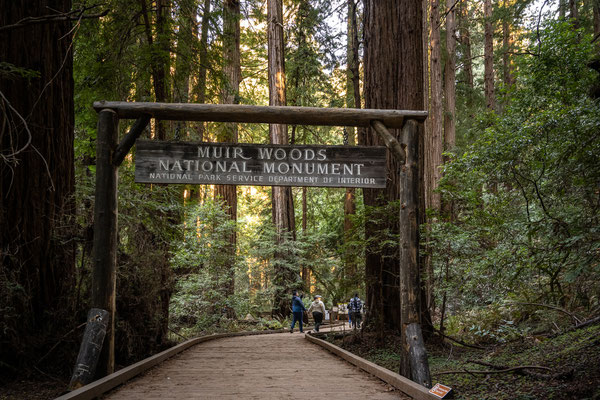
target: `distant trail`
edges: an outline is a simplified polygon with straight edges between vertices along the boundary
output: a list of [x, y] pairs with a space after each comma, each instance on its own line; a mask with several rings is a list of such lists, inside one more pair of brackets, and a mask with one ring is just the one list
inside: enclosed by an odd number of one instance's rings
[[301, 333], [288, 333], [224, 338], [199, 344], [163, 363], [148, 372], [106, 395], [104, 399], [126, 399], [130, 400], [163, 399], [323, 399], [331, 400], [366, 399], [410, 399], [400, 391], [388, 391], [389, 386], [318, 346], [308, 342]]

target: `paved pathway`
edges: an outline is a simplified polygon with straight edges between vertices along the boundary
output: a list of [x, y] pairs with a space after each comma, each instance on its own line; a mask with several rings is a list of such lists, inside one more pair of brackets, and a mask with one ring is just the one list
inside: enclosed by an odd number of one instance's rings
[[318, 346], [307, 341], [302, 334], [296, 332], [292, 334], [287, 333], [225, 338], [199, 344], [165, 362], [105, 396], [106, 399], [162, 399], [338, 399], [409, 399], [405, 395]]

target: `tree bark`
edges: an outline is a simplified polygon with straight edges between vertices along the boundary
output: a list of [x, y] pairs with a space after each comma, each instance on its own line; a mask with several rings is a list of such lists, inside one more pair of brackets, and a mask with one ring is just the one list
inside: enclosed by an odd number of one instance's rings
[[[238, 0], [225, 0], [223, 4], [223, 21], [224, 81], [222, 91], [222, 104], [239, 104], [239, 84], [241, 80], [240, 53], [240, 5]], [[215, 185], [215, 198], [223, 200], [223, 206], [231, 221], [237, 221], [237, 185]], [[229, 278], [224, 293], [225, 297], [234, 295], [235, 285], [235, 273], [236, 235], [234, 231], [229, 238], [229, 244], [228, 248], [230, 264], [224, 266]], [[217, 138], [219, 142], [238, 143], [238, 128], [236, 123], [226, 123]], [[228, 316], [233, 318], [233, 309], [228, 309]]]
[[[195, 88], [196, 98], [196, 102], [201, 104], [205, 103], [206, 91], [206, 86], [208, 63], [208, 34], [210, 10], [211, 0], [204, 0], [204, 4], [202, 13], [201, 28], [201, 34], [199, 46], [199, 66], [197, 74], [197, 82]], [[200, 141], [204, 141], [204, 137], [205, 129], [204, 122], [199, 122], [197, 126], [198, 140]]]
[[[307, 187], [303, 185], [302, 190], [302, 233], [306, 234], [308, 218], [307, 199]], [[310, 268], [303, 264], [301, 273], [304, 286], [306, 291], [310, 291], [311, 285], [311, 281]]]
[[[144, 26], [147, 39], [150, 49], [150, 66], [152, 74], [154, 93], [156, 102], [168, 102], [169, 97], [167, 79], [169, 75], [170, 65], [170, 41], [168, 29], [168, 18], [170, 11], [169, 0], [156, 0], [156, 7], [155, 30], [156, 39], [154, 36], [152, 30], [153, 25], [148, 12], [147, 0], [140, 0], [142, 16], [144, 20]], [[166, 140], [166, 124], [162, 121], [156, 119], [156, 137], [160, 140]]]
[[[459, 4], [459, 11], [458, 15], [459, 19], [459, 24], [460, 42], [463, 47], [463, 54], [462, 59], [463, 69], [465, 76], [465, 82], [468, 88], [472, 90], [474, 89], [474, 85], [472, 61], [471, 38], [469, 26], [470, 20], [468, 3], [466, 1]], [[470, 93], [467, 99], [467, 105], [472, 105], [472, 96]]]
[[[173, 84], [173, 97], [175, 102], [180, 103], [185, 103], [189, 102], [190, 92], [189, 88], [190, 84], [191, 67], [193, 50], [197, 35], [196, 22], [196, 12], [195, 1], [186, 0], [188, 1], [180, 1], [179, 5], [177, 22], [178, 30], [175, 69]], [[178, 140], [183, 137], [187, 138], [189, 136], [187, 130], [187, 122], [183, 121], [176, 122], [175, 135], [175, 139]]]
[[[346, 84], [346, 108], [361, 108], [359, 65], [359, 50], [358, 35], [357, 10], [357, 2], [354, 0], [348, 0], [347, 29], [348, 29], [347, 44], [347, 61]], [[354, 286], [358, 284], [356, 280], [358, 269], [355, 256], [355, 249], [350, 248], [347, 243], [353, 230], [352, 216], [356, 214], [355, 193], [355, 188], [347, 188], [344, 197], [344, 237], [346, 244], [346, 250], [344, 256], [344, 267], [345, 275], [349, 283]], [[346, 127], [346, 133], [347, 137], [344, 144], [354, 146], [356, 143], [355, 127]]]
[[502, 21], [503, 39], [503, 80], [505, 88], [508, 89], [512, 87], [514, 83], [513, 70], [510, 54], [512, 50], [512, 39], [510, 21], [509, 5], [507, 4], [507, 0], [504, 0], [503, 6], [505, 9], [505, 13], [504, 17]]
[[430, 28], [431, 32], [430, 44], [431, 102], [430, 112], [428, 120], [429, 130], [425, 140], [425, 174], [426, 208], [439, 211], [441, 202], [439, 193], [435, 193], [440, 181], [441, 175], [440, 169], [442, 162], [443, 130], [443, 121], [444, 123], [442, 100], [443, 96], [442, 85], [441, 49], [439, 7], [439, 0], [431, 0]]
[[485, 0], [484, 3], [485, 33], [484, 56], [484, 85], [486, 108], [491, 111], [495, 110], [494, 70], [493, 65], [493, 38], [494, 30], [492, 20], [492, 4], [491, 0]]
[[600, 35], [600, 1], [596, 0], [592, 0], [593, 6], [592, 5], [593, 10], [593, 30], [594, 36]]
[[[0, 52], [2, 61], [21, 69], [33, 71], [37, 74], [29, 78], [17, 74], [0, 74], [0, 149], [2, 156], [0, 163], [0, 285], [4, 297], [2, 301], [4, 333], [0, 347], [0, 360], [9, 365], [18, 366], [31, 361], [19, 354], [24, 338], [36, 338], [35, 343], [45, 344], [44, 336], [60, 335], [56, 328], [62, 329], [72, 310], [70, 298], [74, 286], [75, 264], [74, 218], [75, 214], [74, 191], [74, 128], [72, 29], [70, 21], [57, 21], [0, 31]], [[26, 17], [39, 17], [71, 10], [71, 0], [0, 0], [0, 26], [12, 25]], [[5, 288], [19, 288], [6, 293]]]
[[579, 18], [579, 14], [578, 9], [577, 0], [569, 0], [569, 15], [573, 25], [574, 29], [578, 29], [580, 25]]
[[[421, 2], [407, 2], [400, 4], [392, 0], [380, 1], [365, 1], [364, 19], [365, 23], [364, 31], [365, 107], [369, 109], [422, 109], [424, 102], [423, 85], [422, 6]], [[398, 258], [398, 247], [388, 249], [385, 255], [374, 252], [371, 248], [366, 248], [366, 272], [367, 304], [369, 305], [368, 326], [381, 331], [385, 322], [389, 328], [400, 330], [400, 316], [398, 312], [400, 263], [404, 266], [404, 261]], [[400, 176], [392, 171], [400, 170], [398, 160], [389, 157], [387, 166], [389, 173], [387, 187], [383, 190], [364, 190], [365, 206], [380, 206], [386, 203], [400, 199]], [[399, 228], [397, 219], [383, 223], [367, 222], [365, 228], [367, 238], [374, 237], [386, 229], [397, 232]], [[366, 135], [366, 145], [383, 145], [373, 129], [368, 129]], [[397, 128], [389, 130], [398, 140], [400, 133]]]
[[[281, 0], [267, 0], [268, 58], [269, 98], [269, 106], [281, 106], [286, 105], [284, 56], [283, 16], [282, 4]], [[273, 314], [281, 316], [288, 316], [291, 305], [291, 291], [299, 282], [299, 272], [292, 268], [290, 262], [291, 255], [284, 252], [279, 252], [275, 256], [275, 270], [274, 283], [276, 287], [273, 309]], [[292, 192], [290, 187], [277, 187], [272, 187], [272, 209], [273, 221], [276, 231], [276, 239], [278, 246], [286, 240], [295, 240], [295, 224]], [[269, 127], [270, 139], [271, 144], [288, 144], [287, 125], [277, 125], [271, 124]]]

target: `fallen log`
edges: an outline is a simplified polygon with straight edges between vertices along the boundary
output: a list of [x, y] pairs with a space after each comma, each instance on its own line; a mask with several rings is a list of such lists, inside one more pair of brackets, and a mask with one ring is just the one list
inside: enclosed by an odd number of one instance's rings
[[[551, 374], [542, 374], [527, 370], [530, 369], [541, 369], [546, 370], [551, 372], [553, 371], [550, 367], [536, 366], [522, 366], [520, 370], [516, 370], [515, 373], [522, 375], [530, 376], [539, 379], [549, 380], [554, 379], [561, 379], [571, 377], [574, 371], [575, 370], [571, 369]], [[506, 371], [512, 368], [504, 365], [497, 365], [481, 361], [473, 360], [467, 360], [467, 362], [489, 367], [499, 371]]]

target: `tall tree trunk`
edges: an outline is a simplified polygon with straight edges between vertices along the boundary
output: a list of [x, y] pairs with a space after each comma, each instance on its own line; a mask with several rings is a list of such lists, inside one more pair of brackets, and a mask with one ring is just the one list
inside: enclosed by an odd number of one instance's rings
[[491, 0], [484, 0], [485, 34], [484, 57], [484, 85], [486, 108], [491, 111], [495, 110], [494, 72], [493, 47], [493, 38], [494, 30], [492, 22], [492, 4]]
[[456, 130], [456, 123], [455, 119], [456, 107], [456, 26], [455, 11], [452, 9], [447, 11], [446, 22], [446, 48], [447, 54], [445, 68], [445, 90], [444, 137], [444, 151], [449, 151], [453, 150], [455, 144]]
[[510, 54], [512, 50], [512, 37], [511, 32], [510, 19], [509, 6], [507, 0], [504, 0], [503, 6], [505, 10], [505, 15], [502, 20], [503, 42], [503, 79], [504, 85], [508, 90], [514, 84], [513, 69]]
[[[155, 98], [156, 102], [169, 102], [168, 85], [168, 79], [170, 68], [170, 42], [169, 27], [170, 7], [169, 0], [156, 0], [156, 12], [155, 25], [156, 37], [154, 37], [152, 30], [153, 25], [148, 12], [147, 0], [140, 0], [141, 9], [147, 41], [150, 47], [150, 66], [152, 74]], [[159, 140], [166, 140], [166, 125], [164, 121], [156, 120], [156, 135]]]
[[[468, 88], [472, 90], [474, 89], [473, 69], [472, 62], [471, 39], [469, 25], [470, 21], [469, 12], [469, 6], [466, 1], [459, 4], [459, 11], [458, 15], [459, 19], [459, 24], [460, 42], [463, 48], [462, 55], [463, 53], [462, 62], [465, 78], [465, 82]], [[472, 96], [470, 93], [466, 101], [469, 107], [472, 103]]]
[[593, 15], [593, 32], [595, 37], [599, 35], [600, 35], [600, 1], [598, 0], [594, 0], [592, 1]]
[[580, 27], [579, 16], [577, 1], [578, 0], [569, 0], [569, 15], [573, 25], [574, 29], [578, 29]]
[[[346, 108], [361, 108], [359, 80], [359, 52], [357, 14], [357, 4], [355, 0], [348, 0], [347, 29], [348, 34], [347, 39], [347, 60], [346, 83]], [[344, 197], [344, 236], [346, 244], [344, 258], [344, 271], [350, 285], [357, 285], [356, 279], [358, 271], [358, 266], [356, 262], [355, 249], [350, 248], [347, 243], [350, 239], [353, 228], [352, 216], [356, 214], [355, 193], [355, 188], [347, 188]], [[355, 127], [346, 127], [345, 136], [345, 145], [353, 146], [356, 144]]]
[[[443, 97], [442, 82], [440, 23], [439, 9], [440, 5], [438, 0], [431, 0], [429, 27], [430, 31], [429, 49], [430, 55], [430, 63], [429, 67], [430, 77], [430, 100], [429, 115], [425, 137], [423, 171], [424, 176], [425, 204], [426, 209], [431, 209], [439, 213], [441, 206], [441, 196], [436, 192], [441, 176], [443, 130], [444, 116], [442, 102]], [[433, 261], [430, 254], [430, 250], [428, 246], [422, 260], [424, 272], [428, 278], [424, 283], [425, 308], [433, 312]], [[431, 231], [428, 224], [427, 232]]]
[[[43, 337], [60, 337], [73, 310], [69, 296], [74, 287], [75, 267], [74, 214], [74, 126], [72, 28], [70, 21], [57, 21], [0, 31], [0, 52], [3, 62], [25, 71], [34, 71], [37, 75], [28, 77], [19, 73], [0, 75], [0, 150], [2, 154], [0, 162], [0, 292], [2, 299], [2, 322], [4, 331], [0, 348], [0, 356], [3, 366], [20, 366], [30, 361], [20, 353], [27, 345], [36, 358], [48, 343]], [[71, 11], [71, 0], [0, 0], [0, 26], [10, 25], [29, 17], [42, 17]]]
[[[456, 32], [457, 28], [454, 10], [448, 10], [446, 20], [446, 47], [447, 53], [445, 71], [445, 87], [444, 142], [444, 151], [447, 152], [453, 151], [456, 143]], [[453, 209], [452, 202], [442, 200], [442, 210], [445, 218], [450, 218]], [[446, 157], [444, 157], [444, 164], [450, 160]], [[429, 271], [431, 277], [433, 277], [433, 271]]]
[[[173, 97], [175, 102], [180, 103], [185, 103], [189, 102], [189, 90], [191, 69], [192, 53], [196, 38], [196, 6], [195, 1], [189, 0], [179, 2], [178, 17], [178, 29], [176, 55], [175, 72], [173, 82]], [[177, 121], [175, 131], [175, 139], [178, 140], [183, 137], [187, 137], [187, 123], [184, 121]]]
[[[308, 218], [307, 201], [307, 187], [303, 185], [302, 190], [302, 232], [304, 236], [306, 234]], [[302, 280], [306, 291], [310, 291], [311, 285], [311, 279], [310, 268], [303, 264], [301, 274], [302, 272]]]
[[[421, 2], [408, 2], [400, 3], [390, 0], [369, 0], [365, 2], [364, 31], [365, 107], [377, 109], [422, 109], [424, 102], [423, 84], [422, 7]], [[386, 252], [385, 256], [373, 252], [369, 247], [366, 251], [366, 271], [367, 302], [369, 306], [369, 324], [377, 329], [382, 329], [384, 320], [392, 329], [401, 329], [399, 309], [400, 291], [399, 285], [400, 265], [405, 266], [405, 260], [398, 259], [399, 248], [395, 247]], [[395, 159], [389, 157], [386, 170], [390, 171], [386, 190], [364, 190], [365, 206], [376, 206], [400, 199], [400, 184], [398, 171], [402, 168]], [[392, 232], [398, 232], [399, 227], [397, 218], [378, 224], [368, 221], [365, 228], [368, 239], [380, 234], [387, 228]], [[368, 129], [366, 137], [367, 145], [381, 145], [382, 143], [372, 129]], [[411, 306], [416, 306], [419, 302], [419, 286], [409, 288], [415, 296], [411, 298]], [[394, 129], [390, 132], [400, 139], [400, 130]]]
[[[240, 51], [240, 5], [239, 0], [225, 0], [223, 4], [223, 37], [224, 81], [222, 91], [222, 104], [239, 104], [239, 84], [241, 80]], [[230, 219], [236, 222], [237, 218], [237, 185], [215, 185], [215, 198], [223, 200], [223, 205]], [[234, 231], [229, 238], [229, 265], [224, 266], [228, 274], [228, 279], [225, 289], [225, 296], [230, 296], [234, 294], [235, 268], [234, 268], [236, 249], [236, 235]], [[236, 123], [226, 123], [217, 138], [218, 142], [238, 143], [238, 128]], [[233, 318], [233, 309], [228, 308], [228, 315]]]
[[[281, 106], [286, 105], [284, 55], [283, 16], [281, 0], [267, 0], [268, 40], [268, 67], [269, 89], [269, 106]], [[291, 303], [291, 291], [298, 283], [299, 273], [292, 268], [291, 255], [280, 251], [275, 257], [275, 272], [274, 283], [276, 287], [273, 308], [273, 315], [285, 316], [289, 314]], [[279, 245], [286, 240], [295, 240], [295, 224], [292, 192], [290, 187], [273, 186], [272, 191], [272, 207], [273, 221], [276, 231], [276, 240]], [[288, 144], [287, 125], [279, 125], [271, 124], [269, 127], [270, 139], [271, 144]]]
[[441, 48], [440, 30], [439, 0], [431, 0], [430, 28], [431, 30], [430, 45], [431, 103], [429, 117], [429, 132], [425, 139], [425, 174], [426, 208], [440, 211], [440, 194], [435, 192], [439, 184], [441, 174], [440, 169], [442, 162], [443, 124], [443, 111], [442, 100], [443, 96], [442, 85]]
[[[210, 12], [211, 0], [204, 0], [202, 12], [201, 29], [201, 33], [199, 45], [199, 65], [197, 75], [197, 79], [194, 91], [196, 95], [196, 103], [205, 103], [206, 91], [207, 70], [208, 66], [208, 33]], [[198, 140], [203, 141], [204, 139], [205, 127], [203, 122], [199, 122], [197, 126]]]
[[[423, 80], [423, 50], [422, 3], [418, 1], [400, 3], [392, 0], [366, 0], [365, 5], [364, 51], [365, 83], [365, 108], [408, 109], [421, 109], [424, 103]], [[392, 306], [397, 316], [393, 322], [397, 323], [396, 328], [401, 328], [402, 336], [406, 340], [405, 328], [414, 323], [418, 323], [421, 315], [421, 291], [419, 279], [419, 246], [418, 229], [422, 211], [414, 201], [410, 203], [410, 209], [399, 213], [409, 212], [411, 224], [394, 217], [394, 223], [387, 227], [409, 241], [403, 241], [401, 248], [395, 248], [389, 258], [394, 266], [395, 279], [382, 273], [391, 266], [383, 263], [368, 250], [367, 255], [367, 285], [372, 284], [383, 293], [387, 293], [387, 303], [381, 307], [375, 303], [375, 312], [387, 306]], [[365, 190], [365, 205], [378, 205], [378, 195], [382, 195], [386, 201], [404, 200], [409, 193], [401, 191], [405, 182], [401, 177], [408, 171], [414, 176], [415, 190], [420, 186], [416, 163], [402, 166], [394, 159], [389, 158], [387, 167], [389, 172], [387, 188], [382, 192], [373, 190]], [[420, 143], [414, 142], [415, 146], [408, 149], [410, 153], [410, 161], [418, 162]], [[380, 140], [370, 128], [367, 133], [367, 144], [372, 145], [379, 144]], [[366, 228], [367, 240], [375, 234], [375, 227], [370, 224]], [[402, 142], [406, 143], [399, 130], [395, 129], [390, 131]], [[400, 372], [410, 377], [410, 368], [402, 367]], [[420, 140], [423, 134], [412, 130], [415, 140]], [[380, 302], [384, 300], [372, 295], [366, 300]], [[411, 192], [411, 200], [417, 200], [421, 193]], [[404, 354], [404, 359], [408, 361], [408, 355]], [[398, 253], [402, 253], [402, 257], [398, 259]], [[399, 231], [401, 222], [403, 230]], [[400, 276], [404, 277], [400, 280], [396, 279]], [[395, 292], [389, 291], [390, 286]]]

